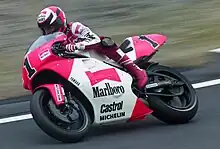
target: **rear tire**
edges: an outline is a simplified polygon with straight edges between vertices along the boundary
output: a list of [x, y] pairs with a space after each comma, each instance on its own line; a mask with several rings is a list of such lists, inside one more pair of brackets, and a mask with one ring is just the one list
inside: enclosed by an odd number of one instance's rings
[[89, 115], [84, 107], [79, 101], [75, 101], [78, 105], [81, 111], [81, 114], [83, 118], [82, 126], [80, 126], [80, 129], [71, 130], [65, 129], [60, 126], [57, 125], [51, 118], [51, 113], [49, 114], [50, 113], [46, 110], [45, 109], [46, 105], [45, 104], [48, 99], [52, 100], [52, 98], [49, 93], [46, 89], [38, 89], [33, 95], [33, 97], [30, 103], [30, 110], [34, 120], [39, 127], [48, 135], [56, 140], [68, 143], [74, 143], [79, 141], [83, 139], [87, 133], [91, 125], [91, 120]]
[[[189, 81], [181, 74], [177, 71], [171, 68], [165, 66], [157, 65], [153, 65], [147, 70], [150, 71], [155, 72], [163, 74], [169, 74], [173, 77], [185, 83], [183, 96], [180, 98], [186, 98], [185, 105], [184, 107], [177, 107], [179, 108], [170, 105], [163, 100], [163, 97], [157, 96], [153, 96], [149, 95], [148, 98], [149, 106], [154, 112], [151, 114], [160, 120], [166, 123], [171, 124], [180, 124], [187, 123], [196, 115], [198, 108], [198, 98], [194, 89]], [[170, 98], [174, 98], [172, 97], [167, 97]]]

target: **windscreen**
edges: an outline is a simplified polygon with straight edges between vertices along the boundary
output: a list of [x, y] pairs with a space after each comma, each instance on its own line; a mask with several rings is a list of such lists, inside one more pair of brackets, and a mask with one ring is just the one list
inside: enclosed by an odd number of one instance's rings
[[43, 35], [41, 36], [30, 45], [32, 46], [29, 47], [27, 52], [30, 52], [43, 45], [46, 43], [51, 41], [52, 40], [56, 39], [57, 35], [64, 34], [60, 32], [55, 32], [55, 33], [47, 35]]

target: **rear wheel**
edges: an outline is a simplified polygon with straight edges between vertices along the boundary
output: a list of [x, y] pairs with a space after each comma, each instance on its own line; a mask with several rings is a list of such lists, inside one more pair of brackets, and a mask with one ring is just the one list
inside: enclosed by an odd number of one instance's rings
[[[190, 82], [181, 74], [177, 71], [171, 68], [165, 66], [159, 65], [152, 65], [147, 71], [151, 72], [155, 72], [161, 74], [169, 76], [174, 78], [178, 81], [183, 82], [182, 86], [168, 86], [155, 89], [148, 90], [147, 92], [151, 92], [165, 94], [180, 94], [177, 96], [173, 97], [171, 96], [169, 97], [153, 95], [148, 95], [148, 97], [149, 107], [155, 111], [151, 114], [160, 120], [166, 123], [171, 124], [177, 124], [186, 123], [190, 121], [196, 114], [198, 109], [198, 99], [195, 91]], [[166, 78], [160, 76], [160, 77], [153, 75], [149, 77], [150, 82], [157, 82], [164, 81]]]
[[[91, 125], [91, 119], [83, 105], [76, 99], [75, 102], [70, 102], [68, 106], [69, 106], [68, 110], [66, 110], [62, 108], [57, 108], [54, 103], [51, 96], [47, 90], [45, 89], [38, 89], [33, 95], [33, 97], [30, 103], [30, 110], [37, 125], [48, 135], [59, 141], [70, 143], [78, 142], [84, 138]], [[78, 107], [77, 109], [75, 104], [77, 103]]]

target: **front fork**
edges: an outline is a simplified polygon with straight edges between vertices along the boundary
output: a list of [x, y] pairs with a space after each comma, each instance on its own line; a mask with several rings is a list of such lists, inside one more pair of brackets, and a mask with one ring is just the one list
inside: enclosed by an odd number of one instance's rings
[[[62, 84], [45, 84], [40, 86], [35, 89], [36, 90], [40, 88], [46, 88], [49, 92], [52, 97], [53, 101], [53, 103], [50, 104], [52, 104], [54, 103], [55, 107], [53, 106], [51, 105], [51, 107], [53, 107], [54, 108], [50, 110], [52, 110], [56, 107], [60, 112], [61, 114], [66, 115], [67, 118], [71, 121], [73, 121], [79, 117], [78, 113], [79, 109], [78, 105], [76, 103], [73, 98], [71, 94], [71, 92], [65, 92], [64, 88]], [[59, 117], [61, 120], [60, 116]]]

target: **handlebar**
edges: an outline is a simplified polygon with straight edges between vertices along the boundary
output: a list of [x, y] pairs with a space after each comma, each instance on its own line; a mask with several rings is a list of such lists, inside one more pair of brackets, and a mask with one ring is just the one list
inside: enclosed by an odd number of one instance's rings
[[52, 46], [52, 50], [53, 54], [57, 55], [61, 57], [68, 58], [88, 58], [87, 56], [80, 54], [72, 52], [69, 52], [65, 50], [67, 49], [63, 46], [62, 46], [61, 42], [55, 42]]

